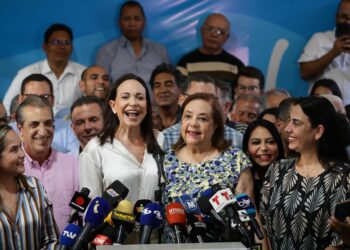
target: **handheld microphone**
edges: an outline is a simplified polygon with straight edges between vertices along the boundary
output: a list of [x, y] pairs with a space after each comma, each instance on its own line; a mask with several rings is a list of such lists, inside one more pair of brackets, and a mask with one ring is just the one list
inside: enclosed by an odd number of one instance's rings
[[73, 246], [75, 240], [79, 235], [81, 231], [81, 228], [78, 226], [74, 224], [68, 224], [65, 229], [64, 229], [60, 238], [60, 242], [61, 248], [62, 250], [69, 249]]
[[188, 195], [183, 195], [178, 198], [178, 199], [185, 209], [187, 215], [186, 228], [190, 238], [192, 242], [204, 243], [205, 242], [203, 238], [205, 238], [206, 229], [206, 225], [203, 221], [203, 217], [199, 208], [196, 202]]
[[75, 192], [69, 204], [70, 207], [72, 207], [72, 211], [67, 221], [67, 223], [72, 223], [76, 221], [79, 217], [79, 212], [84, 213], [87, 207], [91, 200], [88, 196], [90, 192], [89, 188], [83, 187], [80, 192]]
[[145, 206], [145, 207], [142, 212], [140, 218], [140, 223], [143, 227], [140, 242], [140, 244], [148, 244], [149, 242], [151, 233], [153, 229], [155, 229], [161, 225], [163, 221], [162, 212], [161, 214], [162, 208], [156, 203], [150, 203]]
[[133, 213], [134, 211], [135, 218], [137, 222], [140, 222], [140, 217], [143, 210], [146, 205], [152, 202], [151, 200], [146, 199], [142, 199], [137, 201], [136, 202], [134, 206]]
[[176, 239], [177, 243], [183, 243], [181, 231], [180, 227], [186, 225], [186, 215], [185, 208], [179, 203], [170, 203], [166, 208], [166, 217], [169, 224], [170, 225], [174, 227], [175, 231]]
[[103, 192], [102, 197], [103, 198], [108, 202], [111, 208], [113, 208], [117, 207], [120, 201], [126, 198], [127, 195], [129, 191], [129, 189], [120, 182], [121, 181], [116, 180]]
[[242, 236], [247, 245], [251, 246], [252, 245], [252, 241], [248, 230], [245, 225], [244, 225], [240, 219], [239, 215], [234, 205], [237, 201], [231, 190], [228, 188], [223, 189], [218, 185], [214, 185], [213, 187], [213, 191], [216, 192], [209, 200], [215, 211], [218, 213], [224, 210], [229, 219], [231, 223], [232, 228], [235, 228], [237, 226], [238, 230]]
[[96, 235], [92, 242], [92, 244], [96, 246], [107, 245], [112, 245], [115, 239], [116, 235], [116, 229], [115, 227], [110, 225], [111, 224], [105, 224], [104, 228]]
[[103, 198], [99, 197], [97, 197], [93, 200], [92, 200], [87, 209], [87, 211], [84, 219], [85, 223], [85, 225], [83, 228], [81, 233], [75, 242], [72, 248], [72, 250], [76, 250], [81, 249], [82, 245], [86, 242], [92, 229], [97, 227], [101, 224], [108, 213], [109, 213], [110, 209], [109, 203]]
[[126, 233], [131, 233], [134, 227], [135, 221], [135, 217], [133, 214], [133, 207], [130, 201], [126, 200], [122, 200], [116, 208], [112, 211], [112, 215], [111, 217], [114, 224], [116, 228], [116, 236], [114, 242], [118, 244], [123, 244], [124, 241], [126, 237]]
[[264, 239], [264, 236], [260, 228], [260, 227], [255, 218], [256, 214], [256, 210], [254, 204], [251, 200], [247, 194], [240, 194], [236, 196], [238, 206], [246, 212], [246, 214], [250, 220], [249, 220], [251, 223], [254, 231], [257, 236], [260, 240]]

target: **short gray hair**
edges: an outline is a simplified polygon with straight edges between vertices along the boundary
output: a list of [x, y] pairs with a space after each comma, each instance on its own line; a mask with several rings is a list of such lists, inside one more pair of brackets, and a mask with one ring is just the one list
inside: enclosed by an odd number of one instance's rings
[[49, 108], [51, 112], [52, 118], [53, 120], [54, 118], [53, 111], [51, 105], [48, 100], [44, 98], [39, 96], [31, 95], [24, 99], [24, 100], [18, 107], [16, 111], [16, 120], [17, 124], [22, 125], [23, 125], [24, 121], [24, 118], [23, 109], [29, 106], [33, 107], [44, 108]]

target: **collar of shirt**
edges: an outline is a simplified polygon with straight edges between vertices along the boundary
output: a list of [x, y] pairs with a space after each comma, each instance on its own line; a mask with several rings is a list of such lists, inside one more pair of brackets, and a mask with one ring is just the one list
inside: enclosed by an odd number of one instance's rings
[[51, 148], [51, 152], [48, 158], [40, 165], [37, 160], [32, 159], [29, 155], [25, 150], [23, 146], [22, 147], [22, 148], [25, 153], [25, 158], [24, 160], [29, 163], [28, 165], [32, 168], [37, 168], [41, 169], [43, 168], [48, 169], [50, 168], [52, 164], [50, 163], [54, 162], [54, 160], [56, 156], [56, 151]]
[[[75, 74], [76, 71], [74, 69], [71, 63], [71, 61], [68, 61], [68, 63], [61, 77], [60, 78], [65, 75], [68, 74]], [[47, 74], [53, 73], [53, 72], [50, 67], [48, 63], [48, 61], [46, 58], [43, 63], [43, 71], [42, 71], [44, 75]]]
[[[129, 45], [130, 47], [131, 45], [131, 43], [123, 34], [120, 39], [122, 47], [124, 48]], [[142, 51], [146, 52], [149, 46], [149, 42], [150, 43], [148, 39], [143, 38], [142, 41]]]

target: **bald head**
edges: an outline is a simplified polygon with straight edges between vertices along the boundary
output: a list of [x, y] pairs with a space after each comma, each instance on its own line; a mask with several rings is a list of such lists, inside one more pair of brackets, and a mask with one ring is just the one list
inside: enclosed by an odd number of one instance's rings
[[221, 53], [223, 49], [224, 44], [229, 36], [230, 28], [230, 24], [228, 20], [224, 15], [217, 13], [213, 13], [206, 18], [204, 23], [201, 28], [202, 42], [202, 46], [200, 49], [202, 53], [207, 54], [211, 54], [215, 55]]

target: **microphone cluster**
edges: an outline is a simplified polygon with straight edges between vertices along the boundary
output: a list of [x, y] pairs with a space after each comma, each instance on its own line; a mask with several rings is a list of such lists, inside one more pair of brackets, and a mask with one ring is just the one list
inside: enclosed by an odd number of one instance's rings
[[[235, 196], [229, 188], [222, 188], [216, 185], [202, 193], [197, 202], [188, 195], [182, 195], [171, 202], [164, 208], [157, 203], [145, 199], [137, 201], [133, 207], [131, 202], [125, 199], [129, 191], [121, 182], [115, 181], [106, 189], [101, 197], [95, 197], [90, 203], [89, 192], [88, 188], [82, 188], [81, 192], [76, 192], [69, 205], [74, 209], [68, 220], [68, 224], [61, 236], [60, 241], [61, 249], [70, 249], [74, 250], [87, 248], [88, 244], [97, 245], [122, 245], [135, 227], [140, 229], [139, 244], [149, 244], [152, 231], [165, 225], [173, 231], [175, 240], [177, 244], [191, 242], [195, 243], [232, 241], [232, 235], [238, 232], [240, 241], [248, 247], [253, 246], [253, 232], [260, 240], [264, 237], [255, 219], [256, 211], [254, 204], [246, 194], [242, 194]], [[79, 213], [85, 213], [83, 227], [82, 227]]]

